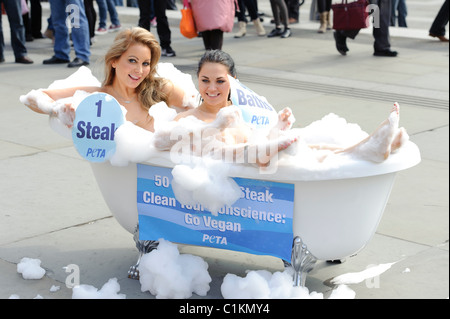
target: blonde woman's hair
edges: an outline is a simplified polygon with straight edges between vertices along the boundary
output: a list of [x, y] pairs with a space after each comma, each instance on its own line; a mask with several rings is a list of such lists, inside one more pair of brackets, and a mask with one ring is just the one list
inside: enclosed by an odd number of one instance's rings
[[162, 101], [167, 102], [167, 94], [164, 93], [162, 89], [168, 81], [156, 75], [156, 68], [161, 56], [161, 47], [153, 34], [144, 28], [136, 27], [132, 27], [134, 28], [122, 30], [116, 37], [113, 44], [109, 49], [105, 56], [105, 78], [103, 82], [103, 86], [112, 85], [115, 75], [115, 68], [112, 67], [112, 63], [121, 57], [124, 52], [133, 44], [143, 44], [149, 48], [151, 52], [150, 71], [148, 75], [136, 89], [140, 103], [147, 110], [153, 105]]

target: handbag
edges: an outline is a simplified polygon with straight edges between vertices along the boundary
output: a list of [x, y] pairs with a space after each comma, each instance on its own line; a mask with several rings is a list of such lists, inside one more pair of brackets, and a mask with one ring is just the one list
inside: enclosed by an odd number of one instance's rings
[[198, 35], [193, 15], [192, 9], [190, 5], [188, 0], [184, 0], [183, 3], [183, 7], [181, 10], [180, 31], [181, 34], [185, 37], [191, 39], [197, 37]]
[[368, 4], [367, 0], [357, 0], [357, 1], [348, 3], [348, 0], [342, 0], [342, 3], [332, 4], [333, 16], [333, 29], [338, 30], [352, 30], [366, 28], [369, 26], [369, 14], [367, 8]]

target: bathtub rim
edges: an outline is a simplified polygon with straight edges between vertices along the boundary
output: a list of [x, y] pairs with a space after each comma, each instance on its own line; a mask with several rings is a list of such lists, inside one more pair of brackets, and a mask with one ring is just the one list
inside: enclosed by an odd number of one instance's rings
[[[335, 180], [365, 177], [388, 174], [408, 169], [417, 165], [421, 162], [421, 157], [419, 149], [415, 143], [408, 141], [404, 146], [395, 153], [390, 155], [388, 159], [381, 163], [376, 163], [363, 160], [349, 160], [345, 165], [341, 165], [337, 167], [331, 167], [321, 170], [311, 170], [301, 167], [282, 165], [278, 165], [276, 171], [270, 174], [262, 172], [258, 167], [245, 164], [228, 164], [224, 163], [224, 169], [228, 169], [228, 175], [231, 177], [236, 177], [258, 179], [281, 182], [311, 181]], [[172, 162], [169, 151], [156, 151], [152, 157], [139, 163], [164, 167], [173, 168], [177, 163]], [[192, 160], [186, 159], [184, 163], [192, 163]]]

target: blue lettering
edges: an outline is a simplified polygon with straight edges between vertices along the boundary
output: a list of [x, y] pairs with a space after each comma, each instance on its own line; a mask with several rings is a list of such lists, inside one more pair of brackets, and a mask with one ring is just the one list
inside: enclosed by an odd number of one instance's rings
[[255, 105], [255, 100], [253, 96], [251, 95], [249, 95], [247, 96], [248, 100], [248, 105], [251, 106], [255, 106], [256, 104]]
[[112, 123], [111, 126], [103, 126], [105, 127], [94, 126], [89, 122], [79, 121], [77, 125], [78, 133], [77, 131], [76, 135], [79, 139], [83, 138], [96, 140], [99, 139], [107, 141], [109, 140], [113, 141], [114, 139], [115, 127], [115, 123]]
[[251, 120], [251, 124], [252, 123], [259, 125], [266, 125], [270, 123], [269, 118], [265, 116], [259, 116], [253, 115]]
[[244, 92], [238, 89], [235, 91], [237, 91], [238, 97], [238, 104], [241, 105], [246, 105], [247, 103]]
[[85, 122], [84, 121], [80, 121], [77, 126], [78, 132], [76, 135], [78, 138], [84, 138], [85, 134], [85, 132], [83, 126], [85, 126]]
[[97, 140], [99, 138], [100, 128], [101, 127], [95, 126], [93, 127], [92, 128], [92, 139]]
[[88, 148], [86, 155], [86, 157], [99, 158], [104, 158], [106, 155], [106, 150], [104, 149], [96, 149]]
[[252, 93], [253, 92], [248, 92], [247, 96], [242, 90], [236, 89], [237, 94], [238, 98], [238, 104], [241, 105], [246, 105], [253, 106], [266, 109], [272, 111], [273, 109], [271, 106], [257, 95]]

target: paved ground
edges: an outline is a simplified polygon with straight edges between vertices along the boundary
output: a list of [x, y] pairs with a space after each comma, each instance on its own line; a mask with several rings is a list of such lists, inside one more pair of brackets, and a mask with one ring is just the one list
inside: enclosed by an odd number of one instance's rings
[[[332, 288], [328, 283], [331, 278], [346, 273], [363, 271], [368, 265], [398, 262], [382, 274], [376, 286], [364, 282], [350, 286], [356, 293], [356, 299], [438, 298], [443, 299], [449, 297], [449, 211], [448, 207], [449, 131], [449, 46], [428, 37], [427, 31], [442, 2], [438, 0], [426, 1], [408, 0], [408, 29], [391, 28], [393, 49], [400, 51], [398, 58], [378, 58], [372, 56], [373, 37], [367, 29], [355, 41], [349, 41], [350, 53], [344, 58], [335, 51], [332, 33], [317, 34], [318, 22], [309, 20], [309, 0], [301, 7], [301, 22], [293, 26], [293, 36], [288, 39], [271, 39], [256, 36], [250, 24], [246, 38], [235, 40], [231, 34], [226, 34], [223, 48], [235, 58], [241, 80], [257, 92], [262, 92], [274, 106], [280, 109], [285, 106], [292, 107], [300, 127], [333, 112], [370, 131], [380, 122], [394, 101], [400, 101], [402, 108], [401, 125], [407, 128], [411, 138], [420, 148], [423, 160], [418, 166], [399, 173], [382, 220], [374, 237], [365, 249], [342, 264], [330, 264], [320, 260], [305, 282], [310, 291], [322, 292], [327, 296]], [[88, 163], [78, 156], [71, 143], [51, 130], [45, 118], [27, 110], [18, 100], [19, 96], [34, 88], [45, 87], [55, 80], [67, 77], [74, 71], [64, 66], [44, 66], [41, 61], [53, 55], [51, 40], [45, 39], [27, 43], [29, 55], [36, 63], [26, 66], [13, 63], [7, 21], [3, 19], [6, 41], [6, 62], [0, 66], [0, 299], [16, 294], [25, 299], [40, 295], [45, 298], [64, 299], [71, 298], [73, 292], [64, 286], [68, 275], [62, 267], [72, 264], [79, 266], [81, 282], [99, 288], [111, 278], [118, 278], [122, 292], [129, 298], [154, 298], [150, 293], [141, 293], [139, 282], [127, 278], [128, 267], [135, 262], [137, 254], [132, 237], [112, 217], [99, 191]], [[209, 262], [213, 282], [206, 298], [221, 298], [220, 287], [225, 273], [244, 274], [246, 269], [282, 270], [281, 261], [268, 257], [258, 257], [199, 248], [181, 247], [182, 251], [200, 255]], [[182, 37], [176, 27], [180, 12], [169, 12], [172, 29], [173, 48], [178, 52], [176, 58], [163, 58], [163, 62], [172, 62], [182, 70], [192, 73], [203, 50], [201, 39], [188, 40]], [[40, 258], [47, 274], [40, 280], [23, 280], [16, 270], [17, 264], [22, 257]], [[91, 70], [101, 78], [101, 57], [113, 39], [114, 33], [98, 37], [92, 48]], [[119, 8], [123, 26], [136, 26], [138, 12], [136, 8]], [[271, 14], [267, 1], [260, 1], [260, 12]], [[49, 292], [53, 284], [62, 287], [58, 292]], [[264, 23], [267, 30], [272, 29], [267, 16]], [[48, 14], [48, 6], [44, 5], [44, 19]]]

